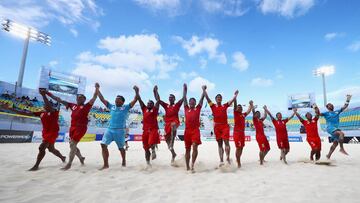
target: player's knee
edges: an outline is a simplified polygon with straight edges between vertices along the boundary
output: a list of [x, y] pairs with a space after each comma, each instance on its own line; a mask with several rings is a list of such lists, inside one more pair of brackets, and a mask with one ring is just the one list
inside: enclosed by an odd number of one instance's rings
[[103, 149], [107, 149], [107, 145], [103, 144], [101, 144], [101, 148]]

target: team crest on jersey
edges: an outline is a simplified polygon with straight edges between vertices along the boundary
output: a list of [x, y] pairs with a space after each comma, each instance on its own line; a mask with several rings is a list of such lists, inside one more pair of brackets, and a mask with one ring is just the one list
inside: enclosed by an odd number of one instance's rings
[[73, 106], [72, 109], [72, 110], [76, 110], [77, 108], [77, 106]]

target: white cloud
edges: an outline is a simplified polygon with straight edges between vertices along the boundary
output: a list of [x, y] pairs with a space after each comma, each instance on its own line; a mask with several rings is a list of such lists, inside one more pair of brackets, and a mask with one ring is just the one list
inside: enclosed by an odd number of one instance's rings
[[54, 60], [53, 60], [51, 61], [50, 61], [48, 65], [53, 68], [54, 67], [57, 65], [58, 65], [58, 61]]
[[184, 80], [195, 77], [198, 75], [195, 71], [192, 71], [188, 73], [186, 72], [181, 72], [180, 75], [181, 79]]
[[244, 15], [249, 9], [247, 8], [243, 8], [243, 0], [229, 0], [225, 1], [211, 0], [201, 0], [201, 4], [203, 9], [208, 12], [211, 13], [220, 13], [227, 16], [235, 16], [235, 17]]
[[[346, 86], [348, 87], [341, 88], [337, 90], [333, 91], [327, 93], [327, 100], [337, 106], [338, 105], [342, 105], [346, 98], [346, 95], [350, 94], [351, 96], [352, 94], [352, 100], [353, 102], [360, 101], [360, 86]], [[319, 94], [316, 98], [317, 99], [317, 103], [322, 103], [323, 101], [323, 94]]]
[[189, 56], [193, 56], [205, 53], [207, 54], [209, 59], [212, 59], [217, 60], [218, 63], [225, 64], [227, 63], [227, 59], [225, 53], [223, 52], [219, 53], [218, 50], [219, 44], [220, 46], [220, 42], [218, 39], [214, 38], [208, 37], [201, 39], [197, 36], [192, 36], [190, 40], [186, 40], [179, 36], [175, 36], [174, 39], [180, 43], [181, 43], [182, 47], [186, 50]]
[[355, 41], [346, 48], [351, 51], [356, 52], [360, 50], [360, 41]]
[[40, 1], [34, 0], [18, 1], [6, 0], [2, 0], [0, 3], [0, 18], [8, 18], [23, 24], [25, 24], [36, 27], [42, 27], [48, 25], [52, 21], [57, 21], [61, 23], [66, 26], [70, 26], [74, 27], [74, 25], [79, 24], [86, 24], [92, 27], [95, 25], [99, 26], [100, 22], [96, 18], [103, 14], [102, 8], [98, 7], [94, 0], [59, 0], [55, 1], [51, 0], [46, 0]]
[[74, 37], [78, 37], [78, 31], [75, 29], [71, 28], [69, 31], [73, 34]]
[[188, 87], [188, 91], [196, 93], [201, 93], [202, 91], [202, 86], [205, 85], [207, 86], [207, 91], [210, 91], [214, 89], [215, 88], [215, 84], [204, 78], [200, 76], [197, 76], [197, 77], [190, 81]]
[[263, 78], [259, 77], [252, 79], [251, 84], [252, 86], [267, 87], [268, 87], [273, 85], [273, 81], [270, 79]]
[[276, 13], [282, 16], [290, 18], [299, 16], [304, 14], [309, 11], [309, 9], [313, 7], [315, 4], [315, 0], [261, 0], [259, 4], [259, 7], [263, 14]]
[[245, 56], [242, 52], [235, 52], [232, 57], [233, 57], [233, 61], [232, 66], [233, 67], [241, 71], [243, 71], [247, 70], [249, 66], [249, 62], [247, 60]]
[[326, 41], [330, 41], [336, 38], [342, 37], [346, 34], [345, 33], [341, 33], [333, 32], [331, 33], [329, 33], [325, 34], [324, 38]]
[[203, 58], [200, 58], [199, 62], [200, 66], [201, 69], [205, 69], [207, 66], [207, 60]]
[[181, 13], [182, 3], [180, 0], [133, 0], [134, 2], [143, 7], [151, 10], [155, 12], [159, 12], [164, 11], [170, 16], [176, 16], [180, 14]]

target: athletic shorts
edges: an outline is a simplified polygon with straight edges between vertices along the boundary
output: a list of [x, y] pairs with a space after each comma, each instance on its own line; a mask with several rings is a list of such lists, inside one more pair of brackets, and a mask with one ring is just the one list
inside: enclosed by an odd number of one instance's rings
[[320, 138], [309, 138], [311, 139], [307, 139], [307, 141], [309, 144], [312, 150], [321, 150], [321, 142]]
[[160, 144], [160, 137], [158, 129], [146, 129], [148, 130], [143, 130], [142, 138], [143, 146], [144, 150], [148, 150], [152, 145], [156, 144]]
[[333, 127], [329, 127], [328, 126], [327, 131], [331, 136], [330, 135], [330, 139], [333, 143], [335, 141], [339, 141], [339, 136], [335, 134], [338, 130], [339, 131], [341, 130], [338, 128]]
[[70, 127], [69, 133], [69, 137], [74, 141], [79, 142], [85, 134], [87, 130], [87, 126], [82, 127], [76, 126], [72, 127]]
[[290, 149], [289, 143], [288, 139], [283, 138], [281, 139], [277, 139], [277, 144], [279, 149]]
[[165, 123], [165, 129], [164, 127], [165, 132], [165, 136], [164, 134], [165, 139], [168, 139], [170, 137], [171, 133], [171, 124], [174, 123], [175, 123], [177, 129], [178, 128], [180, 124], [181, 123], [177, 122], [173, 121], [175, 122], [169, 122]]
[[260, 151], [265, 152], [265, 151], [269, 151], [270, 150], [270, 146], [268, 141], [265, 135], [261, 136], [256, 136], [256, 140], [258, 143], [258, 144]]
[[200, 145], [202, 143], [201, 140], [200, 136], [200, 132], [199, 128], [195, 128], [197, 129], [185, 129], [184, 134], [184, 139], [185, 147], [186, 149], [190, 149], [193, 143]]
[[46, 143], [54, 144], [58, 136], [58, 132], [43, 132], [42, 135], [43, 141], [48, 142]]
[[121, 149], [124, 148], [125, 142], [125, 136], [126, 132], [125, 129], [120, 129], [108, 128], [105, 133], [102, 139], [101, 144], [110, 145], [112, 141], [116, 141], [115, 142], [120, 150]]
[[217, 141], [222, 139], [223, 140], [229, 140], [230, 134], [230, 128], [228, 124], [215, 124], [214, 129], [214, 131], [216, 138]]
[[243, 131], [238, 131], [234, 130], [233, 133], [233, 137], [236, 149], [237, 148], [246, 146], [245, 145], [245, 132]]

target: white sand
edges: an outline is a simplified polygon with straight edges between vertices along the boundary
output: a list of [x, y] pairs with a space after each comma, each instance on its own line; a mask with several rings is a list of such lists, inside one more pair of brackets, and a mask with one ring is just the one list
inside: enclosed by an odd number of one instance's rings
[[[159, 146], [158, 159], [153, 162], [153, 169], [144, 171], [145, 163], [141, 142], [130, 142], [130, 148], [127, 155], [128, 159], [126, 169], [120, 166], [121, 161], [119, 153], [114, 142], [110, 147], [110, 169], [103, 171], [97, 171], [102, 165], [101, 149], [98, 142], [90, 142], [88, 143], [80, 143], [79, 147], [86, 158], [86, 166], [81, 167], [79, 161], [75, 160], [73, 167], [70, 171], [63, 172], [59, 168], [64, 165], [54, 155], [47, 153], [37, 172], [31, 172], [25, 171], [34, 164], [37, 151], [38, 144], [34, 143], [24, 144], [0, 144], [0, 174], [0, 202], [101, 202], [235, 202], [359, 202], [360, 168], [360, 145], [345, 145], [351, 156], [345, 157], [336, 150], [333, 158], [336, 166], [324, 166], [298, 162], [299, 160], [307, 158], [309, 153], [309, 147], [307, 143], [291, 143], [291, 150], [288, 156], [289, 165], [285, 165], [279, 161], [279, 151], [273, 141], [271, 145], [272, 149], [266, 159], [267, 163], [262, 167], [258, 162], [258, 149], [255, 142], [246, 143], [242, 159], [243, 167], [239, 170], [231, 168], [226, 171], [219, 169], [215, 170], [218, 164], [217, 146], [215, 142], [204, 142], [199, 148], [199, 154], [196, 167], [198, 173], [192, 174], [185, 171], [184, 164], [184, 147], [183, 142], [175, 142], [175, 148], [178, 153], [178, 162], [181, 166], [177, 168], [170, 166], [170, 155], [164, 142]], [[67, 143], [56, 143], [57, 148], [67, 156], [69, 151]], [[325, 157], [330, 145], [324, 142], [322, 156]], [[235, 163], [233, 142], [231, 144], [232, 150], [230, 155]]]

